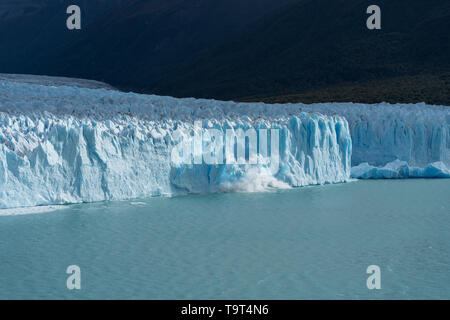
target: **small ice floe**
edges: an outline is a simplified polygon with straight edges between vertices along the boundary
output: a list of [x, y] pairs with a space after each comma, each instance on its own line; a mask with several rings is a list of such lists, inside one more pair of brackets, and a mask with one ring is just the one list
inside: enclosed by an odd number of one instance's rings
[[44, 206], [26, 207], [18, 208], [0, 209], [0, 217], [3, 216], [8, 216], [23, 215], [32, 214], [45, 213], [59, 210], [63, 210], [68, 208], [68, 206], [56, 205], [52, 205], [48, 206]]
[[131, 205], [139, 206], [143, 206], [147, 204], [144, 202], [130, 202]]

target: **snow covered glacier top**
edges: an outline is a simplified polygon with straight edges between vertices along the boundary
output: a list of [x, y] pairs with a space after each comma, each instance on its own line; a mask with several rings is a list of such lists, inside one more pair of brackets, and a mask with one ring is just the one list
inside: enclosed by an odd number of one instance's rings
[[363, 123], [384, 122], [391, 120], [400, 120], [407, 125], [413, 125], [419, 122], [427, 122], [438, 126], [450, 124], [450, 106], [433, 106], [422, 103], [418, 104], [392, 104], [384, 103], [371, 105], [355, 103], [322, 103], [306, 105], [301, 103], [291, 104], [239, 103], [228, 101], [221, 101], [204, 99], [186, 98], [181, 99], [177, 98], [121, 92], [104, 88], [89, 90], [75, 80], [70, 87], [60, 83], [59, 87], [51, 86], [52, 82], [46, 86], [20, 82], [20, 78], [13, 81], [0, 76], [0, 91], [1, 97], [0, 111], [12, 113], [36, 113], [49, 112], [54, 114], [101, 115], [106, 118], [119, 114], [129, 114], [150, 120], [173, 119], [171, 120], [206, 119], [239, 118], [243, 116], [267, 118], [279, 118], [285, 116], [297, 115], [301, 112], [315, 112], [328, 115], [343, 115], [350, 123], [365, 122]]
[[115, 90], [115, 88], [105, 83], [93, 80], [79, 79], [73, 78], [59, 77], [55, 77], [38, 75], [16, 74], [4, 74], [0, 73], [0, 82], [9, 82], [24, 83], [40, 85], [49, 86], [73, 86], [81, 88], [99, 89], [102, 88], [110, 90]]
[[[64, 86], [54, 87], [0, 80], [0, 208], [5, 208], [86, 201], [115, 200], [188, 192], [257, 191], [273, 187], [278, 188], [349, 181], [351, 173], [351, 164], [355, 165], [354, 176], [364, 178], [398, 178], [412, 176], [450, 177], [450, 108], [442, 106], [386, 104], [370, 105], [348, 103], [298, 104], [270, 105], [262, 103], [239, 103], [200, 99], [184, 99], [127, 93], [104, 89], [91, 89]], [[254, 128], [279, 131], [279, 169], [274, 173], [264, 165], [188, 165], [171, 163], [171, 150], [177, 143], [174, 133], [182, 128], [189, 136], [200, 130], [193, 125], [199, 119], [204, 127], [215, 128], [218, 132]], [[250, 152], [244, 139], [246, 153]]]

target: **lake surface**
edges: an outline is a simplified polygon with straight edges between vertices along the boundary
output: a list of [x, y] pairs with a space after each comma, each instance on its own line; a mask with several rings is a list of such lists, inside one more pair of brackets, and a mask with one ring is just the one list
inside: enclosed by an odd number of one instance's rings
[[[199, 195], [118, 202], [73, 205], [52, 212], [0, 217], [0, 299], [7, 299], [333, 299], [450, 299], [450, 180], [378, 180], [374, 181], [359, 181], [345, 184], [310, 187], [265, 193]], [[78, 265], [81, 269], [81, 290], [68, 290], [66, 285], [68, 265]], [[381, 270], [381, 290], [368, 290], [366, 268], [377, 264]]]

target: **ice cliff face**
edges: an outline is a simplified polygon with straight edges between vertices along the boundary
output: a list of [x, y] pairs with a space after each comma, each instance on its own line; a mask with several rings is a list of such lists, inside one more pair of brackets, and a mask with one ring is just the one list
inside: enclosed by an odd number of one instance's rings
[[406, 163], [409, 167], [424, 168], [433, 163], [441, 163], [445, 168], [450, 168], [450, 107], [442, 106], [431, 106], [423, 104], [409, 105], [393, 105], [389, 104], [367, 105], [348, 103], [320, 104], [308, 106], [305, 110], [313, 110], [325, 114], [338, 114], [344, 116], [349, 123], [353, 144], [352, 165], [356, 166], [365, 163], [378, 167], [382, 167], [391, 162], [391, 168], [396, 167], [393, 161], [400, 160]]
[[[101, 89], [83, 89], [72, 87], [49, 87], [0, 81], [0, 208], [125, 199], [172, 194], [235, 191], [259, 191], [272, 187], [276, 188], [342, 182], [349, 180], [351, 168], [351, 140], [347, 121], [341, 116], [328, 116], [302, 112], [298, 106], [241, 105], [207, 100], [179, 99], [123, 93]], [[233, 164], [173, 163], [173, 149], [180, 144], [180, 137], [188, 138], [212, 129], [224, 136], [229, 132], [257, 130], [257, 142], [266, 141], [270, 156], [278, 154], [275, 170], [271, 163], [258, 162], [254, 164], [237, 163]], [[250, 154], [249, 140], [236, 140], [235, 149], [243, 147], [246, 155]], [[208, 140], [200, 142], [206, 149]]]
[[312, 104], [303, 109], [307, 111], [314, 110], [321, 113], [330, 115], [337, 114], [344, 116], [348, 121], [351, 134], [353, 151], [352, 156], [352, 165], [357, 167], [352, 170], [352, 178], [369, 179], [414, 178], [450, 178], [450, 107], [444, 106], [431, 106], [423, 104], [393, 105], [385, 103], [376, 105], [368, 105], [348, 103]]
[[[102, 89], [85, 89], [65, 86], [55, 87], [4, 81], [0, 81], [0, 208], [108, 200], [116, 200], [173, 194], [238, 191], [261, 191], [271, 187], [277, 188], [341, 182], [356, 178], [450, 177], [450, 108], [444, 106], [412, 105], [367, 105], [347, 103], [266, 105], [261, 103], [239, 103], [197, 99], [179, 99], [120, 92]], [[277, 161], [250, 163], [250, 140], [238, 140], [230, 152], [238, 154], [237, 150], [242, 147], [249, 163], [224, 163], [212, 164], [199, 161], [194, 142], [191, 147], [191, 162], [173, 163], [173, 149], [180, 147], [180, 137], [193, 141], [195, 136], [206, 136], [212, 128], [219, 136], [256, 129], [257, 153], [261, 153], [259, 142], [266, 141], [271, 155], [278, 153]], [[211, 146], [211, 141], [199, 142], [204, 149]]]

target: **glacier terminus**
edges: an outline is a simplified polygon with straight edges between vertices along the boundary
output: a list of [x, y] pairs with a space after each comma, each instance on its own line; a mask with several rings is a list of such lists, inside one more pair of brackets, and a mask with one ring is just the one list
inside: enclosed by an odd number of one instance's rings
[[[450, 109], [445, 106], [386, 104], [367, 105], [350, 103], [290, 104], [239, 103], [189, 98], [181, 99], [121, 92], [102, 88], [91, 89], [65, 85], [61, 86], [43, 85], [0, 79], [0, 209], [9, 208], [111, 200], [121, 200], [154, 196], [168, 196], [192, 193], [233, 192], [237, 191], [248, 192], [345, 182], [355, 179], [398, 178], [450, 178]], [[187, 139], [213, 130], [219, 135], [248, 131], [277, 132], [277, 140], [265, 138], [271, 154], [279, 151], [276, 171], [268, 162], [242, 163], [175, 163], [171, 160], [172, 150], [177, 144], [176, 132], [182, 131]], [[252, 153], [248, 137], [237, 141], [234, 148], [242, 150], [244, 157]], [[200, 140], [203, 147], [210, 147], [210, 142]], [[255, 141], [262, 142], [259, 134]]]

